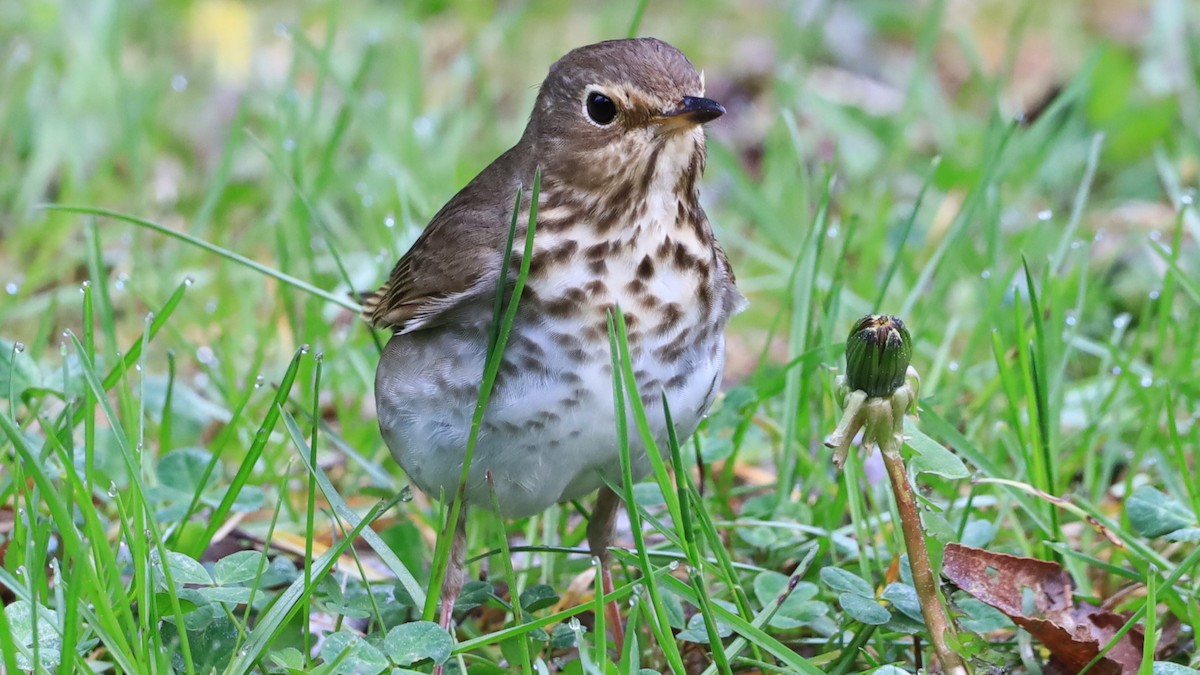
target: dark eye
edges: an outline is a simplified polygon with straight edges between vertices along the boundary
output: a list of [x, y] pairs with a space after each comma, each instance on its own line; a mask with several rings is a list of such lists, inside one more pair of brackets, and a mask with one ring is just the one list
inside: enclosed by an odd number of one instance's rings
[[592, 91], [588, 93], [586, 99], [586, 108], [588, 115], [592, 121], [602, 126], [610, 124], [615, 118], [617, 114], [617, 109], [615, 104], [612, 100], [600, 93]]

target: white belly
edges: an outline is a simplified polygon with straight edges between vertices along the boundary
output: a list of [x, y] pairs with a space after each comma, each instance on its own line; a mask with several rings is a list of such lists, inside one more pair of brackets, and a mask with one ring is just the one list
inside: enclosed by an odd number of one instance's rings
[[[555, 503], [582, 497], [604, 485], [605, 479], [620, 485], [622, 474], [607, 340], [591, 346], [582, 362], [560, 350], [552, 337], [560, 327], [551, 321], [516, 330], [505, 354], [509, 362], [501, 373], [481, 426], [466, 491], [468, 504], [490, 508], [495, 504], [506, 517], [524, 517], [541, 511]], [[376, 386], [378, 417], [385, 440], [404, 470], [422, 490], [436, 498], [450, 497], [457, 490], [484, 364], [484, 341], [459, 342], [438, 328], [392, 338], [382, 359]], [[711, 339], [697, 341], [668, 363], [654, 354], [679, 335], [667, 334], [636, 349], [633, 363], [651, 430], [659, 450], [666, 453], [668, 436], [660, 397], [664, 386], [679, 440], [688, 438], [701, 420], [719, 384], [724, 358], [724, 337], [718, 329]], [[628, 402], [626, 416], [634, 479], [643, 478], [651, 469]]]

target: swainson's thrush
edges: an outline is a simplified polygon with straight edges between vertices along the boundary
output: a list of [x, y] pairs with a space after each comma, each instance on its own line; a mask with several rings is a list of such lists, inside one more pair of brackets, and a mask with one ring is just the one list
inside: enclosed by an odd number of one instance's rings
[[[630, 355], [641, 397], [660, 449], [668, 437], [660, 396], [664, 390], [680, 440], [694, 432], [722, 380], [725, 322], [746, 303], [697, 197], [706, 158], [704, 124], [724, 114], [722, 105], [704, 97], [704, 81], [681, 51], [655, 38], [605, 41], [572, 50], [550, 68], [522, 138], [444, 205], [378, 291], [365, 297], [364, 315], [371, 324], [394, 331], [376, 371], [376, 399], [379, 424], [388, 447], [415, 484], [432, 497], [456, 495], [489, 343], [496, 294], [516, 192], [524, 194], [518, 223], [526, 223], [535, 170], [540, 167], [542, 179], [529, 277], [481, 429], [465, 489], [465, 503], [490, 508], [494, 500], [503, 516], [522, 517], [601, 490], [587, 530], [591, 551], [606, 563], [619, 499], [604, 482], [622, 483], [613, 401], [607, 314], [619, 304], [627, 323]], [[464, 519], [459, 521], [443, 591], [440, 621], [449, 628], [454, 600], [463, 584]], [[634, 479], [650, 472], [645, 451], [635, 432], [631, 440]], [[604, 565], [603, 585], [611, 592], [611, 577]], [[516, 232], [517, 252], [526, 230], [522, 225]]]

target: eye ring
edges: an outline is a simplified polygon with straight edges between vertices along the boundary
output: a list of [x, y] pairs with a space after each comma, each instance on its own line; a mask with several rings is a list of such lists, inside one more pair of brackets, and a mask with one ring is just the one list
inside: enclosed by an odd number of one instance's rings
[[601, 127], [608, 126], [617, 118], [617, 106], [610, 98], [595, 90], [591, 90], [585, 95], [584, 104], [585, 111], [590, 121]]

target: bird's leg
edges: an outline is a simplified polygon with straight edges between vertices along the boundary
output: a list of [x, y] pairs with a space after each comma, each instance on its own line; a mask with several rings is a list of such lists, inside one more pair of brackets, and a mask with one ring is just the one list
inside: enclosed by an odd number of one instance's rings
[[[614, 491], [607, 487], [602, 487], [599, 492], [598, 499], [588, 524], [587, 535], [590, 551], [600, 560], [602, 590], [607, 598], [615, 591], [612, 576], [609, 566], [610, 558], [608, 549], [614, 537], [616, 517], [621, 501]], [[623, 652], [624, 642], [623, 624], [616, 601], [609, 597], [605, 609], [606, 621], [612, 632], [615, 646], [618, 653]]]
[[465, 504], [460, 511], [454, 530], [450, 553], [441, 591], [440, 625], [450, 632], [452, 622], [454, 605], [465, 583], [466, 578], [465, 559], [466, 535], [466, 523], [467, 509]]
[[[466, 524], [467, 508], [463, 504], [453, 532], [450, 554], [441, 590], [440, 607], [440, 625], [448, 632], [452, 632], [453, 612], [455, 603], [465, 583], [466, 577], [465, 558], [466, 536]], [[433, 675], [443, 675], [444, 669], [444, 664], [437, 664], [433, 670]]]

